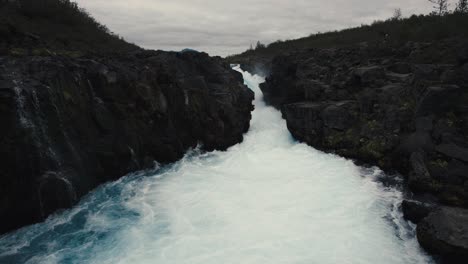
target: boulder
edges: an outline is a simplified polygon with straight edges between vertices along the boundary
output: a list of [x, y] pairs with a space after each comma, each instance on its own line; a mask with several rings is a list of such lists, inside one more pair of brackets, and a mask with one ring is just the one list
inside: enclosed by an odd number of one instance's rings
[[417, 201], [408, 200], [404, 200], [402, 203], [402, 211], [405, 219], [417, 224], [423, 219], [429, 215], [435, 208], [436, 207], [432, 204], [425, 203]]
[[413, 74], [402, 74], [390, 72], [387, 72], [386, 74], [386, 78], [389, 80], [393, 82], [400, 83], [409, 83], [411, 82], [413, 78]]
[[439, 78], [440, 73], [439, 72], [438, 67], [437, 65], [429, 64], [414, 64], [413, 67], [412, 71], [414, 72], [415, 77], [415, 81], [421, 81], [419, 80], [430, 81], [437, 81]]
[[377, 89], [373, 89], [373, 90], [378, 92], [378, 100], [380, 105], [398, 105], [405, 93], [406, 89], [402, 84], [396, 83], [392, 83], [394, 84], [388, 84], [382, 87]]
[[440, 114], [448, 111], [456, 106], [462, 98], [462, 91], [459, 86], [455, 85], [442, 85], [440, 86], [432, 86], [427, 88], [425, 92], [422, 96], [418, 103], [416, 111], [418, 115], [422, 115], [430, 113]]
[[443, 180], [449, 183], [461, 186], [467, 182], [468, 182], [468, 164], [455, 159], [453, 159], [448, 163], [447, 168], [446, 178], [444, 179]]
[[430, 214], [419, 223], [417, 229], [417, 238], [422, 247], [433, 254], [441, 255], [447, 263], [465, 263], [468, 258], [468, 210], [466, 209], [450, 207], [441, 207]]
[[380, 66], [370, 66], [366, 67], [360, 67], [356, 68], [352, 71], [354, 76], [359, 78], [359, 79], [362, 84], [366, 84], [381, 83], [382, 80], [385, 79], [385, 73], [384, 69]]
[[410, 64], [405, 62], [398, 62], [389, 66], [387, 69], [392, 72], [398, 74], [408, 74], [412, 72], [412, 69]]
[[420, 117], [416, 118], [415, 123], [416, 131], [418, 131], [431, 132], [433, 128], [433, 119], [431, 116], [428, 116], [424, 117]]
[[435, 150], [451, 158], [453, 158], [466, 162], [468, 162], [468, 149], [456, 145], [452, 143], [448, 144], [444, 144], [438, 145]]
[[431, 152], [434, 148], [434, 145], [433, 140], [430, 133], [426, 131], [416, 131], [406, 136], [402, 136], [402, 140], [400, 145], [399, 147], [402, 152], [410, 154], [417, 151], [422, 150], [427, 152]]

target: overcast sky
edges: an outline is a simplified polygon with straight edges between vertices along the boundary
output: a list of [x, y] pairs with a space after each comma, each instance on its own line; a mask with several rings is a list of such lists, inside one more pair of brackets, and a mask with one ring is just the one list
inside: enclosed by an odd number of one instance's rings
[[90, 12], [94, 17], [127, 40], [145, 48], [171, 50], [180, 50], [186, 48], [191, 48], [207, 52], [213, 55], [225, 55], [242, 52], [258, 40], [264, 43], [306, 36], [313, 33], [345, 28], [371, 22], [380, 19], [385, 19], [391, 16], [395, 8], [401, 8], [404, 16], [412, 14], [428, 13], [432, 5], [426, 0], [268, 0], [114, 0], [76, 0], [79, 4]]

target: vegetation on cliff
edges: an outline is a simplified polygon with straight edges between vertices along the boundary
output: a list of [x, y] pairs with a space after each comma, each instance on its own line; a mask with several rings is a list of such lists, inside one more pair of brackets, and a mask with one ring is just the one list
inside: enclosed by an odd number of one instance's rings
[[458, 11], [444, 15], [438, 15], [434, 13], [427, 15], [413, 15], [407, 18], [403, 18], [396, 16], [384, 21], [376, 21], [370, 25], [362, 25], [358, 27], [337, 31], [313, 34], [307, 37], [293, 40], [277, 41], [268, 45], [257, 45], [255, 49], [249, 49], [243, 53], [227, 57], [227, 60], [233, 63], [250, 64], [251, 61], [258, 63], [268, 64], [275, 56], [287, 53], [316, 48], [322, 48], [343, 47], [366, 42], [384, 42], [393, 45], [398, 45], [407, 41], [422, 42], [429, 42], [456, 37], [468, 37], [468, 14], [464, 11]]
[[62, 55], [66, 55], [79, 56], [85, 54], [107, 54], [111, 52], [126, 52], [141, 49], [135, 45], [128, 43], [119, 36], [113, 33], [105, 26], [99, 23], [82, 8], [75, 3], [68, 0], [0, 0], [0, 45], [0, 54], [25, 55], [47, 55], [51, 53], [58, 53]]

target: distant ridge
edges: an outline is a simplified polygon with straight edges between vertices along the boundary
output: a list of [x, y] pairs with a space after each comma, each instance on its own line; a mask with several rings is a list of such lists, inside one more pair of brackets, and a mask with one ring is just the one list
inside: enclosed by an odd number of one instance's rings
[[324, 48], [343, 47], [366, 42], [368, 43], [385, 42], [393, 45], [397, 45], [408, 41], [421, 42], [430, 42], [448, 38], [461, 37], [468, 37], [468, 15], [463, 13], [452, 13], [443, 16], [431, 15], [413, 15], [409, 18], [397, 19], [392, 18], [385, 21], [376, 21], [370, 25], [364, 25], [357, 27], [342, 30], [323, 33], [312, 34], [307, 37], [291, 40], [273, 42], [267, 46], [261, 45], [254, 49], [250, 49], [240, 54], [232, 55], [225, 58], [232, 63], [240, 63], [244, 65], [248, 65], [255, 61], [255, 64], [268, 64], [275, 56], [293, 52], [315, 48]]

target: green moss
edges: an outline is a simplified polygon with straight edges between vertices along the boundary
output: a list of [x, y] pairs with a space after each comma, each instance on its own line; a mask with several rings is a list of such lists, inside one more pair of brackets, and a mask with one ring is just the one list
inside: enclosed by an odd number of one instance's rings
[[329, 146], [333, 147], [336, 146], [344, 141], [344, 134], [342, 133], [335, 133], [331, 135], [326, 137], [325, 139], [325, 143]]
[[383, 159], [382, 159], [378, 161], [378, 166], [381, 168], [386, 168], [388, 164], [388, 161], [387, 161]]
[[67, 91], [63, 91], [63, 94], [66, 101], [73, 101], [73, 98], [71, 94]]
[[[455, 206], [463, 206], [464, 204], [463, 197], [463, 191], [460, 187], [453, 187], [446, 188], [439, 194], [439, 198], [445, 203]], [[442, 189], [442, 188], [443, 187], [439, 188]]]
[[400, 115], [409, 115], [413, 114], [416, 110], [417, 106], [417, 102], [413, 99], [412, 98], [408, 98], [408, 96], [402, 96], [398, 104], [398, 110]]
[[53, 54], [48, 50], [44, 48], [37, 48], [32, 51], [32, 55], [37, 56], [49, 56]]
[[412, 109], [412, 104], [409, 102], [403, 102], [401, 106], [400, 105], [400, 110], [407, 110]]
[[378, 160], [382, 159], [384, 156], [385, 147], [385, 143], [377, 140], [369, 140], [360, 148], [359, 152], [364, 156], [371, 159]]
[[362, 121], [366, 130], [369, 132], [374, 133], [377, 131], [381, 131], [383, 129], [382, 125], [379, 121], [372, 119], [373, 120], [363, 119]]
[[56, 54], [59, 55], [72, 58], [79, 58], [84, 56], [85, 55], [84, 53], [79, 51], [65, 50], [60, 50], [59, 52], [58, 50]]
[[449, 112], [446, 114], [447, 124], [450, 127], [454, 127], [455, 125], [458, 121], [458, 119], [454, 112]]
[[430, 180], [428, 183], [428, 191], [435, 192], [439, 192], [443, 187], [443, 185], [438, 181], [434, 180]]
[[379, 125], [379, 123], [375, 120], [370, 120], [369, 122], [368, 120], [368, 124], [367, 122], [369, 128], [373, 130], [377, 129]]
[[359, 132], [354, 129], [348, 129], [345, 133], [345, 138], [354, 144], [359, 144], [360, 136], [359, 137]]
[[19, 48], [14, 48], [10, 50], [10, 55], [17, 56], [25, 56], [27, 55], [27, 51], [25, 49]]
[[448, 166], [448, 162], [444, 160], [438, 159], [436, 160], [434, 160], [430, 161], [430, 165], [441, 168], [447, 168]]
[[340, 147], [351, 148], [355, 146], [359, 145], [359, 141], [360, 139], [359, 134], [353, 128], [349, 129], [344, 132], [335, 132], [325, 138], [324, 143], [328, 146], [334, 148]]

